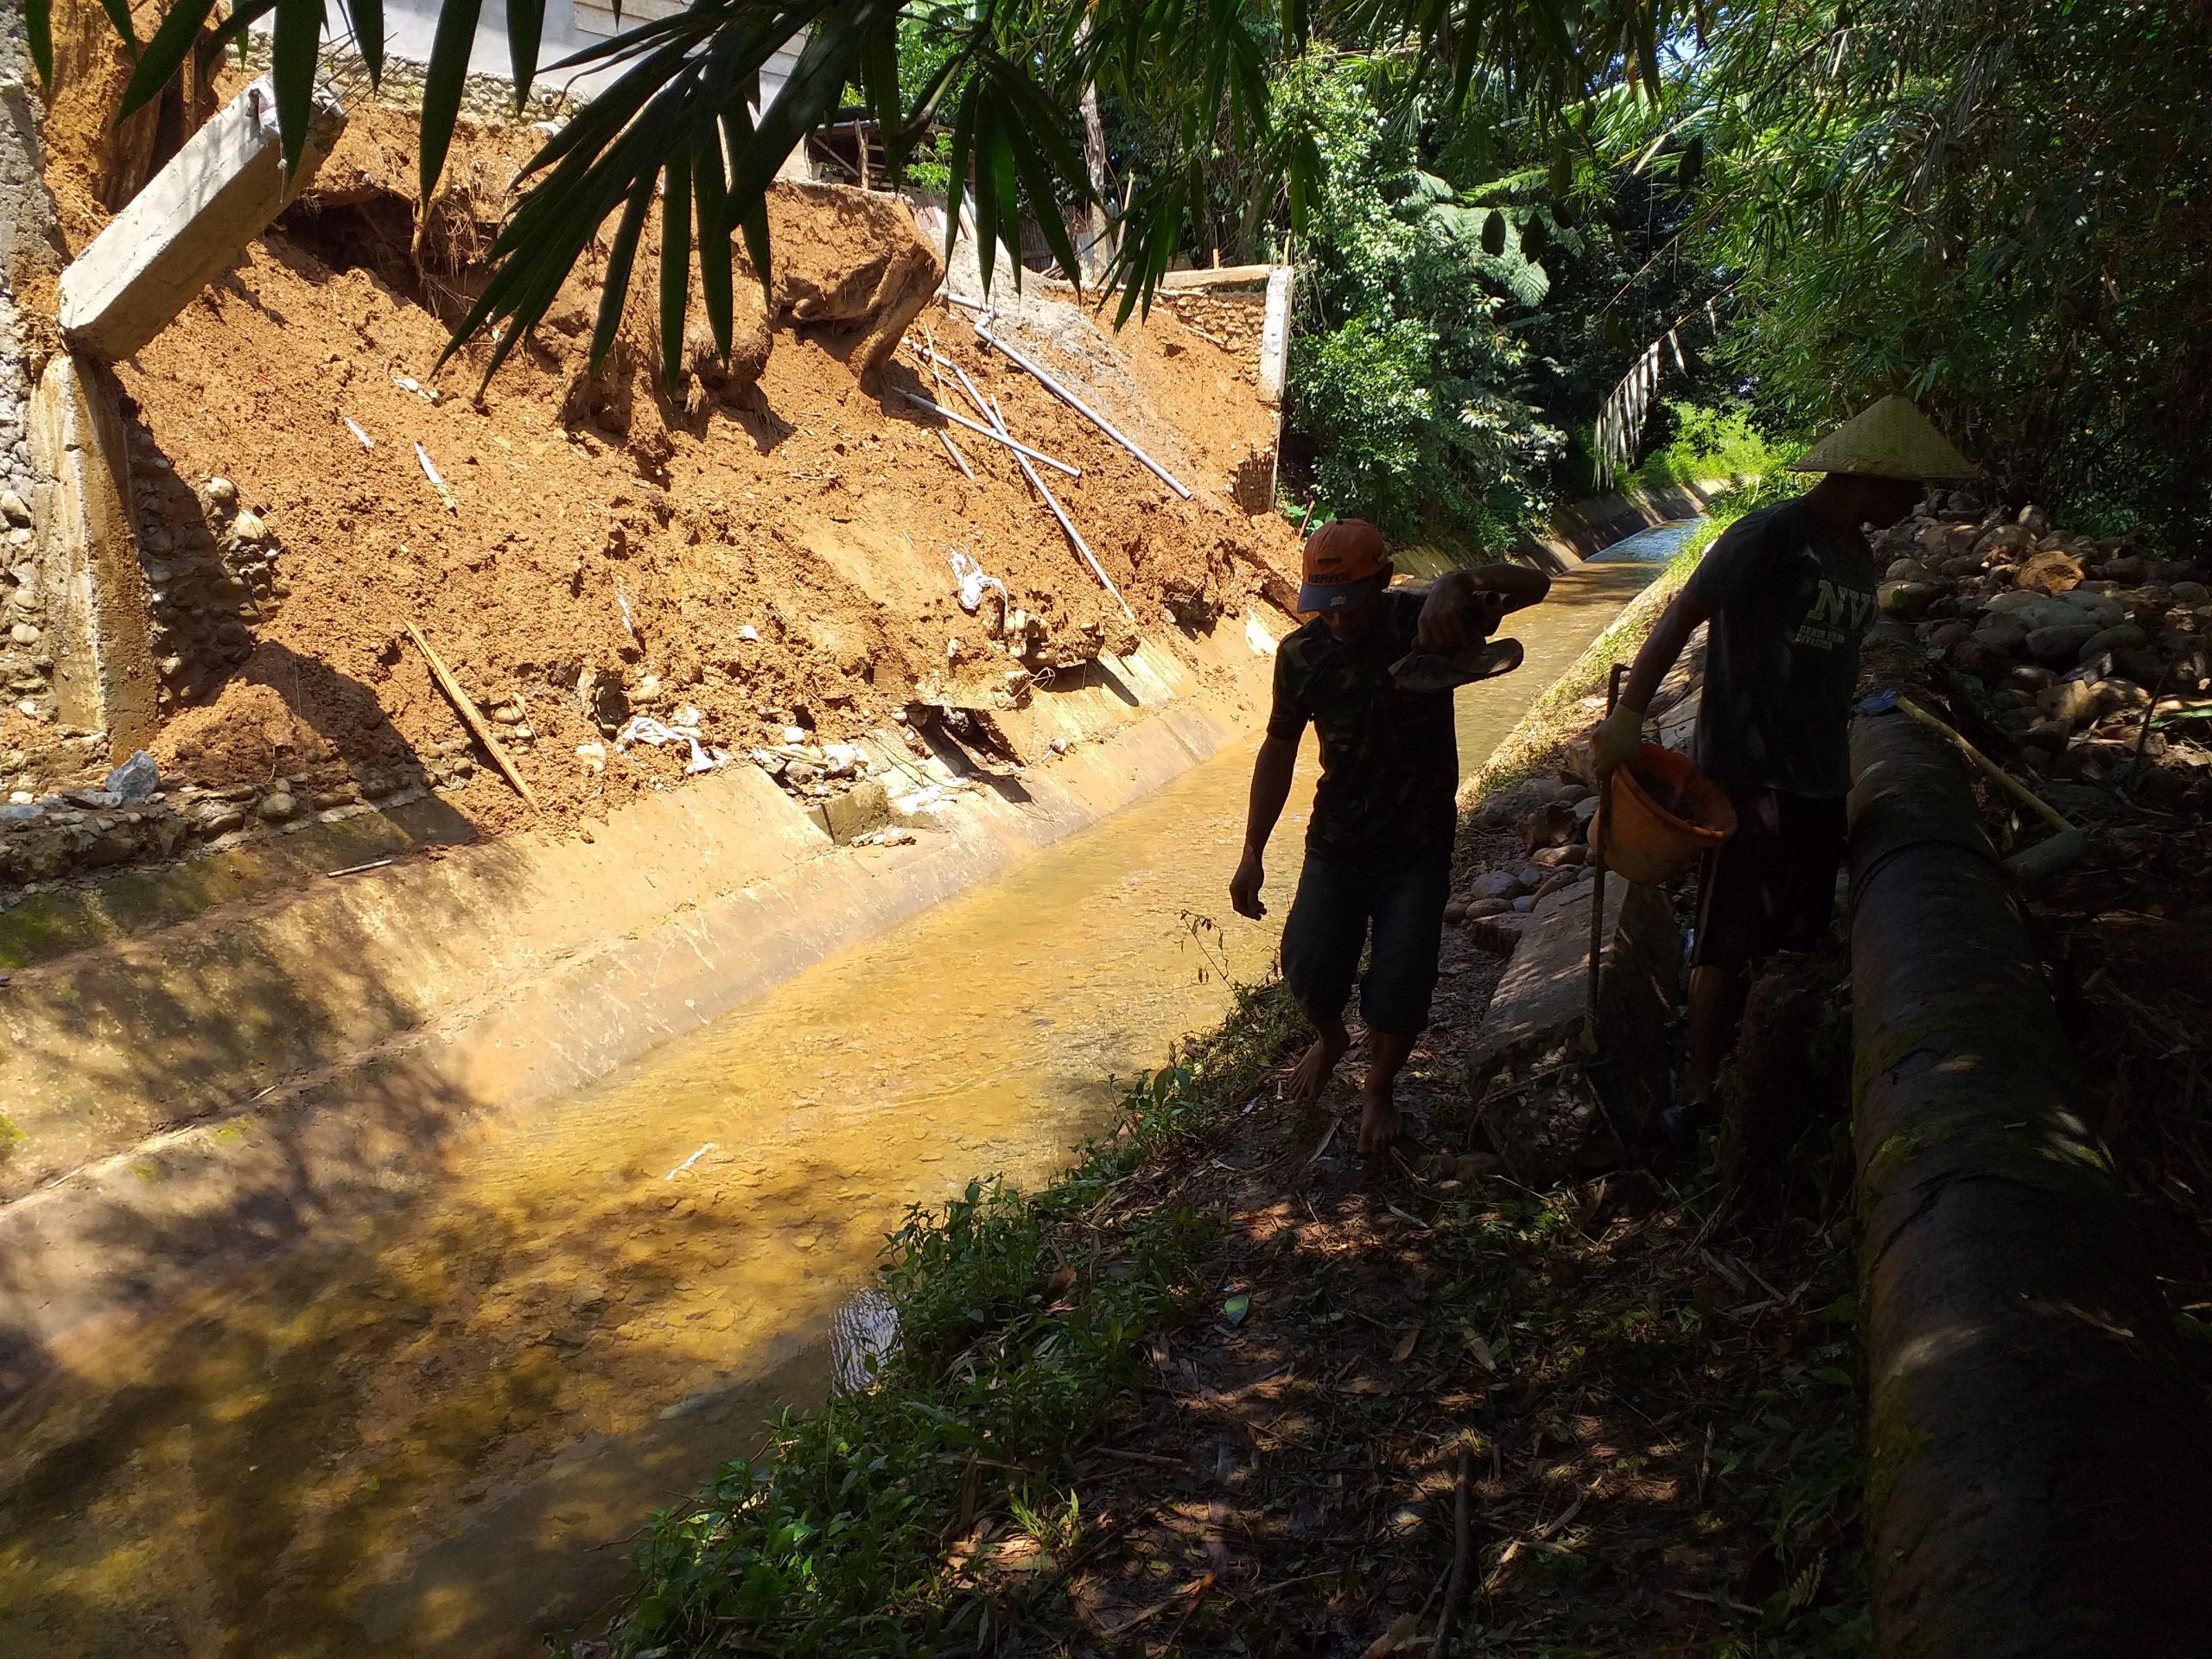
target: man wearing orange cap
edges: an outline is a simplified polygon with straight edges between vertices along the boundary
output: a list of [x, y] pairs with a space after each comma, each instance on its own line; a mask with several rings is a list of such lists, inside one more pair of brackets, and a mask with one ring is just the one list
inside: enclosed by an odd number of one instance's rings
[[1876, 616], [1876, 566], [1861, 526], [1888, 527], [1910, 511], [1928, 480], [1967, 479], [1976, 470], [1905, 397], [1884, 397], [1815, 445], [1792, 468], [1826, 475], [1804, 495], [1744, 516], [1717, 539], [1641, 648], [1615, 707], [1592, 735], [1592, 758], [1601, 778], [1636, 759], [1650, 699], [1698, 626], [1709, 628], [1695, 743], [1699, 768], [1729, 790], [1739, 827], [1701, 868], [1690, 982], [1688, 1088], [1661, 1119], [1669, 1139], [1687, 1147], [1712, 1119], [1711, 1090], [1740, 1017], [1751, 967], [1771, 953], [1814, 948], [1827, 936], [1845, 843], [1845, 798], [1849, 789], [1848, 723], [1859, 670], [1860, 639]]
[[1317, 1098], [1350, 1042], [1342, 1016], [1371, 933], [1360, 1003], [1370, 1046], [1359, 1140], [1362, 1152], [1383, 1151], [1401, 1129], [1392, 1087], [1429, 1014], [1449, 885], [1459, 771], [1451, 685], [1517, 666], [1517, 644], [1484, 644], [1503, 614], [1541, 601], [1549, 586], [1541, 572], [1509, 563], [1450, 572], [1421, 592], [1389, 590], [1391, 570], [1382, 534], [1363, 519], [1325, 524], [1306, 541], [1299, 607], [1312, 618], [1279, 645], [1272, 712], [1255, 767], [1243, 856], [1230, 888], [1235, 909], [1249, 918], [1262, 917], [1263, 850], [1289, 795], [1300, 741], [1309, 721], [1319, 733], [1321, 763], [1301, 874], [1281, 942], [1285, 980], [1319, 1034], [1293, 1073], [1293, 1097]]

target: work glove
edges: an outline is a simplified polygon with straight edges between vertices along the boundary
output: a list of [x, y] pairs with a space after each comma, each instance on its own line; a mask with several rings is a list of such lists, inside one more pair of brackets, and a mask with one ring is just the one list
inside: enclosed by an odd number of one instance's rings
[[1642, 748], [1644, 712], [1624, 702], [1617, 705], [1594, 728], [1590, 741], [1593, 769], [1601, 779], [1635, 759]]

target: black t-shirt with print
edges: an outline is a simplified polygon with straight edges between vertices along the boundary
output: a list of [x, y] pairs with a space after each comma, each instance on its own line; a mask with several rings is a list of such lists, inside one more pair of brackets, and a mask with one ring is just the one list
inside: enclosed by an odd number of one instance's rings
[[1277, 653], [1268, 735], [1295, 743], [1310, 720], [1318, 732], [1322, 771], [1308, 827], [1307, 847], [1331, 856], [1392, 861], [1448, 842], [1453, 831], [1459, 769], [1452, 695], [1449, 691], [1408, 692], [1394, 684], [1389, 666], [1413, 649], [1424, 596], [1414, 593], [1385, 592], [1376, 624], [1356, 642], [1339, 641], [1319, 618], [1310, 620], [1281, 641]]
[[1690, 579], [1689, 588], [1712, 607], [1695, 749], [1698, 764], [1710, 777], [1739, 787], [1767, 788], [1817, 798], [1838, 798], [1849, 792], [1848, 722], [1859, 670], [1860, 643], [1877, 611], [1872, 555], [1861, 534], [1837, 532], [1798, 500], [1749, 513], [1719, 537]]

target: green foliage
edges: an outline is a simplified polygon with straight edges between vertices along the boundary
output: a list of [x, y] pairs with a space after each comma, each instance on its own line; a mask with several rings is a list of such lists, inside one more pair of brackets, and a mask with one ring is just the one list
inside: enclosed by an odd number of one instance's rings
[[1726, 479], [1754, 480], [1779, 474], [1786, 463], [1743, 408], [1713, 408], [1671, 399], [1665, 404], [1671, 432], [1666, 443], [1649, 455], [1635, 476], [1637, 482], [1648, 487]]
[[1002, 1514], [1046, 1552], [1039, 1582], [1073, 1537], [1081, 1509], [1065, 1471], [1074, 1450], [1136, 1375], [1152, 1338], [1183, 1316], [1202, 1288], [1192, 1278], [1206, 1230], [1185, 1209], [1140, 1202], [1094, 1225], [1130, 1178], [1162, 1154], [1200, 1142], [1250, 1096], [1297, 1030], [1295, 1012], [1280, 987], [1240, 991], [1235, 1013], [1215, 1039], [1130, 1089], [1117, 1135], [1088, 1147], [1076, 1166], [1033, 1195], [997, 1181], [975, 1182], [941, 1211], [913, 1211], [887, 1245], [878, 1283], [897, 1314], [899, 1346], [867, 1387], [840, 1391], [819, 1409], [782, 1415], [760, 1459], [724, 1465], [699, 1498], [658, 1516], [639, 1552], [642, 1586], [617, 1630], [618, 1650], [634, 1658], [740, 1650], [821, 1656], [972, 1652], [987, 1641], [994, 1607], [947, 1560], [948, 1547], [977, 1519]]
[[1317, 130], [1327, 182], [1316, 204], [1301, 261], [1303, 328], [1292, 342], [1289, 388], [1294, 415], [1317, 445], [1313, 485], [1326, 514], [1368, 518], [1398, 536], [1433, 530], [1439, 518], [1460, 530], [1486, 525], [1500, 539], [1541, 505], [1550, 465], [1562, 442], [1523, 396], [1528, 350], [1503, 324], [1514, 304], [1540, 302], [1550, 288], [1543, 267], [1530, 252], [1535, 212], [1465, 203], [1449, 181], [1422, 168], [1412, 124], [1389, 120], [1376, 97], [1376, 70], [1366, 64], [1301, 64], [1287, 98]]
[[1993, 0], [1889, 0], [1847, 9], [1825, 0], [1787, 0], [1724, 15], [1700, 73], [1664, 119], [1706, 134], [1704, 260], [1738, 272], [1724, 355], [1751, 383], [1759, 406], [1789, 429], [1815, 431], [1890, 391], [1912, 395], [2010, 491], [2064, 505], [2070, 523], [2212, 520], [2212, 289], [2205, 279], [2205, 226], [2212, 211], [2212, 174], [2183, 160], [2212, 147], [2212, 15], [2202, 6], [2007, 4]]

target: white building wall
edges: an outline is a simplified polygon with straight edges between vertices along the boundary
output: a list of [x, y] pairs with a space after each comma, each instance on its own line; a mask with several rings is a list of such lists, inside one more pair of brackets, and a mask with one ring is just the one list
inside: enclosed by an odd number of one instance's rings
[[[619, 26], [613, 0], [546, 0], [535, 90], [556, 93], [564, 90], [586, 97], [620, 76], [626, 64], [594, 65], [586, 70], [547, 73], [549, 67], [582, 49], [601, 43], [620, 29], [683, 10], [685, 0], [622, 0]], [[419, 65], [429, 62], [439, 13], [437, 0], [385, 0], [385, 57]], [[505, 0], [484, 0], [469, 63], [470, 73], [511, 80], [512, 71]], [[755, 107], [755, 118], [789, 79], [805, 38], [803, 35], [769, 60], [760, 76], [761, 103]], [[349, 49], [346, 40], [327, 38], [326, 45], [333, 50]], [[267, 34], [274, 23], [267, 19], [255, 25], [257, 33]]]

